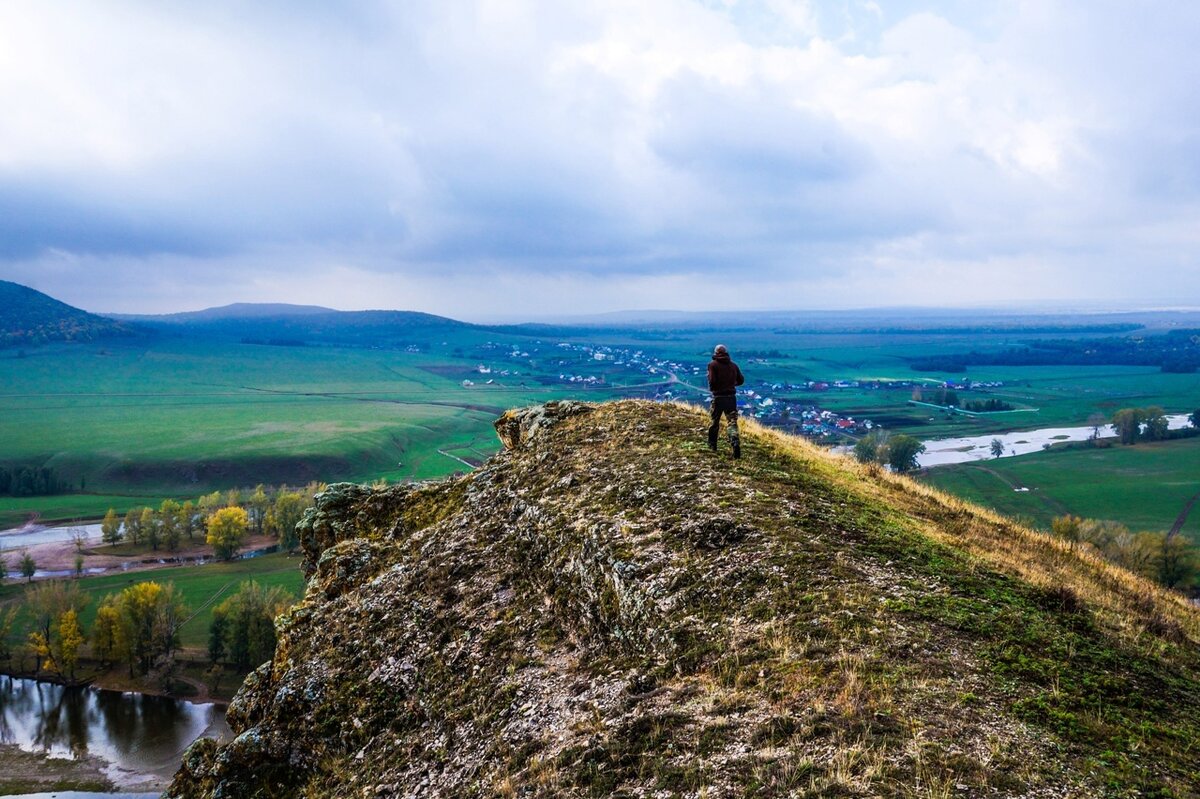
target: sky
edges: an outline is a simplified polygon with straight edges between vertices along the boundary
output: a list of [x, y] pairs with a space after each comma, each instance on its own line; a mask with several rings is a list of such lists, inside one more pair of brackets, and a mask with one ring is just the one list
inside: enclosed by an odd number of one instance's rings
[[343, 308], [404, 308], [470, 319], [521, 318], [630, 309], [726, 310], [894, 307], [1148, 307], [1200, 305], [1200, 5], [1186, 0], [544, 0], [264, 0], [245, 2], [6, 0], [0, 7], [0, 274], [88, 310], [135, 313], [180, 311], [234, 302], [296, 302]]

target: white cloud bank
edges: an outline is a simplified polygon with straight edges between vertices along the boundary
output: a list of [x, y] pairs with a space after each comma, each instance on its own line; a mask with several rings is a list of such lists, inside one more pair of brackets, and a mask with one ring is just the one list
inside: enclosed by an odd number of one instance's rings
[[1200, 5], [1079, 0], [896, 2], [773, 0], [434, 0], [430, 2], [87, 3], [10, 0], [0, 8], [0, 273], [92, 310], [175, 310], [238, 300], [315, 302], [342, 307], [409, 307], [466, 317], [639, 308], [789, 308], [1001, 304], [1038, 300], [1200, 303]]

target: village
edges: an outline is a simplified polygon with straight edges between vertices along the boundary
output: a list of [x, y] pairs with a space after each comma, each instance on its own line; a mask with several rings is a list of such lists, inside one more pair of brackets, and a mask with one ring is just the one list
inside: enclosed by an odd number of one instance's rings
[[[559, 384], [660, 401], [703, 401], [707, 396], [704, 354], [686, 362], [656, 355], [642, 348], [538, 340], [520, 345], [488, 341], [471, 354], [481, 360], [472, 368], [473, 376], [462, 380], [463, 388], [504, 384], [515, 379], [520, 383]], [[739, 392], [739, 413], [774, 427], [822, 441], [854, 439], [871, 431], [876, 425], [873, 421], [824, 408], [814, 395], [845, 391], [912, 391], [914, 398], [929, 390], [967, 391], [1003, 386], [1001, 382], [973, 383], [968, 377], [944, 382], [926, 379], [820, 380], [798, 382], [756, 381]], [[746, 360], [746, 366], [773, 367], [771, 359], [753, 357]]]

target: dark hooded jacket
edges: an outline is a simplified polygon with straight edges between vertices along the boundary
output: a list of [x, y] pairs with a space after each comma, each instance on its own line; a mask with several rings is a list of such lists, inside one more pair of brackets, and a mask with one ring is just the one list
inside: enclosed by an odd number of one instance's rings
[[736, 395], [736, 387], [744, 384], [744, 378], [737, 364], [732, 361], [727, 352], [714, 355], [713, 359], [708, 365], [707, 371], [709, 388], [714, 397], [732, 397]]

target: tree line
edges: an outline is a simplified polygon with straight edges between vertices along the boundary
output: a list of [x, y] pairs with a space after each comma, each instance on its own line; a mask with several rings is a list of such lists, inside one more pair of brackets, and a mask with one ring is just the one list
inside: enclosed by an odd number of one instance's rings
[[[31, 657], [35, 674], [74, 683], [81, 658], [88, 654], [101, 668], [125, 667], [130, 677], [146, 677], [167, 687], [177, 669], [180, 630], [193, 613], [174, 583], [142, 582], [102, 597], [89, 632], [80, 620], [91, 599], [76, 582], [59, 580], [39, 583], [28, 588], [22, 601], [29, 624], [22, 644], [12, 649], [12, 631], [19, 612], [15, 607], [0, 615], [0, 658], [20, 657], [22, 671]], [[208, 653], [214, 665], [223, 660], [242, 672], [272, 657], [275, 646], [274, 618], [295, 604], [295, 597], [278, 587], [264, 588], [249, 580], [214, 610]]]
[[1191, 373], [1200, 369], [1200, 330], [1174, 330], [1161, 335], [1076, 339], [1044, 339], [1032, 341], [1023, 346], [988, 352], [972, 351], [965, 353], [915, 357], [910, 359], [910, 368], [919, 371], [961, 372], [973, 365], [1039, 366], [1044, 365], [1125, 365], [1158, 366], [1162, 372]]
[[292, 553], [299, 544], [295, 528], [315, 495], [324, 487], [314, 482], [302, 488], [292, 489], [285, 486], [273, 490], [259, 484], [248, 494], [236, 489], [224, 493], [215, 492], [181, 503], [171, 499], [166, 500], [156, 509], [149, 507], [131, 508], [122, 519], [113, 508], [109, 509], [100, 525], [103, 543], [114, 545], [126, 540], [136, 545], [145, 544], [153, 551], [164, 550], [174, 552], [180, 549], [184, 541], [191, 543], [202, 533], [206, 544], [213, 547], [218, 558], [229, 559], [236, 555], [249, 534], [276, 536], [282, 549]]
[[[1171, 431], [1163, 408], [1156, 406], [1144, 408], [1125, 408], [1114, 412], [1111, 421], [1111, 427], [1122, 444], [1130, 445], [1142, 441], [1158, 441], [1178, 437], [1190, 437], [1200, 430], [1200, 408], [1188, 415], [1191, 429]], [[1094, 434], [1093, 438], [1098, 437], [1098, 428]]]
[[1186, 591], [1196, 588], [1200, 579], [1200, 551], [1194, 543], [1181, 535], [1152, 531], [1133, 532], [1126, 526], [1115, 521], [1088, 519], [1070, 515], [1053, 518], [1051, 526], [1052, 533], [1076, 546], [1089, 547], [1110, 562], [1155, 581], [1167, 588]]
[[37, 466], [19, 466], [11, 468], [0, 466], [0, 495], [18, 497], [58, 495], [72, 490], [73, 486], [58, 476], [53, 467]]

